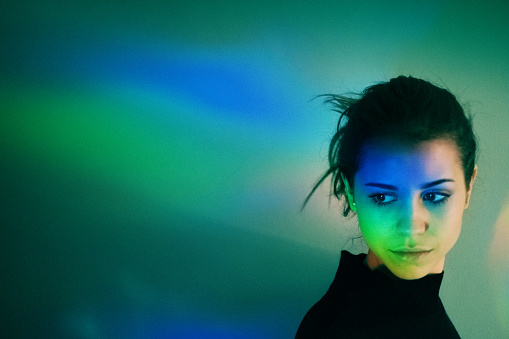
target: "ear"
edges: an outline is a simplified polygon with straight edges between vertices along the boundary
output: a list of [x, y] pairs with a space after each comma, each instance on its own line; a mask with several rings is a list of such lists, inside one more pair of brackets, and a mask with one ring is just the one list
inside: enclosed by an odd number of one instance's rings
[[341, 177], [345, 186], [346, 195], [351, 209], [352, 211], [356, 211], [356, 204], [354, 201], [353, 195], [353, 191], [351, 189], [348, 181], [341, 172]]
[[465, 208], [466, 209], [468, 208], [472, 190], [473, 185], [476, 178], [477, 172], [477, 165], [475, 165], [472, 176], [470, 182], [466, 197]]

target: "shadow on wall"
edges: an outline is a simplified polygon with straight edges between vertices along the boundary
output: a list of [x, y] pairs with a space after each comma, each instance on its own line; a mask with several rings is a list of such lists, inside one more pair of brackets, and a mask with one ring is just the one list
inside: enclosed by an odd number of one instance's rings
[[0, 177], [2, 205], [10, 209], [0, 209], [3, 222], [0, 231], [0, 257], [10, 259], [1, 261], [0, 269], [5, 279], [0, 290], [2, 317], [0, 321], [0, 332], [7, 337], [68, 338], [137, 338], [160, 337], [196, 338], [277, 338], [293, 336], [301, 319], [313, 300], [325, 287], [316, 278], [330, 269], [336, 267], [335, 257], [291, 242], [180, 213], [168, 206], [163, 215], [148, 202], [141, 200], [126, 189], [81, 173], [48, 168], [33, 160], [3, 156], [10, 162], [10, 170]]

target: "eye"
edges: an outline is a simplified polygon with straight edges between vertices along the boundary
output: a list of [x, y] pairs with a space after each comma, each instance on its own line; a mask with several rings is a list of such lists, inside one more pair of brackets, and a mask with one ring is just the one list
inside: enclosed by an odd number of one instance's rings
[[369, 196], [374, 204], [378, 205], [379, 206], [383, 206], [388, 204], [396, 200], [397, 200], [395, 196], [391, 194], [386, 194], [378, 193], [380, 194], [376, 194]]
[[433, 204], [436, 204], [445, 203], [448, 197], [449, 199], [450, 195], [450, 194], [441, 193], [435, 192], [430, 192], [423, 194], [422, 199], [425, 201], [427, 201]]

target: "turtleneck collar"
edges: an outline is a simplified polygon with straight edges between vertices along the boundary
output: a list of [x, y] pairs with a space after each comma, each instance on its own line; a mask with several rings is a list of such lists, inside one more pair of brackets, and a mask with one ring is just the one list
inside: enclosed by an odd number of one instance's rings
[[431, 274], [417, 280], [405, 280], [397, 277], [384, 267], [372, 271], [364, 262], [366, 254], [354, 255], [346, 251], [342, 251], [339, 268], [331, 288], [334, 294], [342, 297], [350, 306], [372, 314], [380, 314], [386, 316], [402, 317], [411, 316], [427, 316], [444, 309], [439, 297], [439, 291], [443, 276], [443, 272], [439, 274]]

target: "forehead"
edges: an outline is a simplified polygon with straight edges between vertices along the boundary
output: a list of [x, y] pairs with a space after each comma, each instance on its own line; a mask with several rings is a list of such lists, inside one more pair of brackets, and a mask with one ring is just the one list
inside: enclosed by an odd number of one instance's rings
[[463, 173], [458, 151], [454, 142], [447, 139], [437, 139], [429, 141], [424, 141], [412, 146], [405, 145], [400, 143], [388, 141], [368, 144], [363, 148], [356, 177], [362, 181], [370, 181], [385, 182], [389, 181], [396, 183], [404, 181], [409, 183], [416, 182], [421, 183], [427, 181], [431, 181], [445, 178], [449, 178], [459, 182], [463, 177]]

